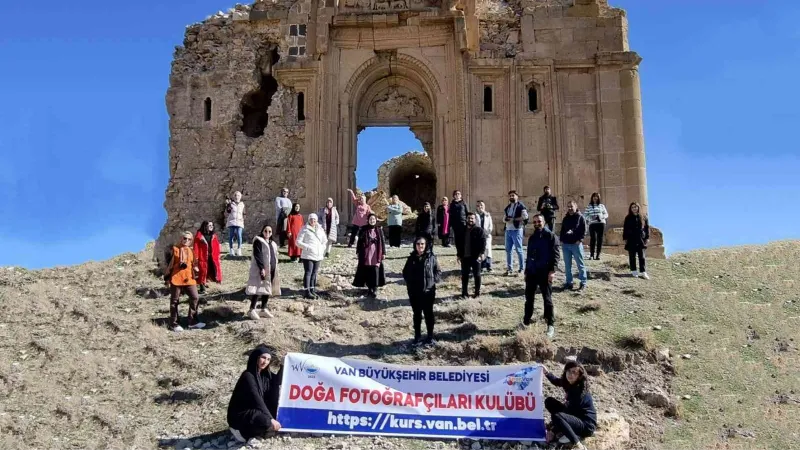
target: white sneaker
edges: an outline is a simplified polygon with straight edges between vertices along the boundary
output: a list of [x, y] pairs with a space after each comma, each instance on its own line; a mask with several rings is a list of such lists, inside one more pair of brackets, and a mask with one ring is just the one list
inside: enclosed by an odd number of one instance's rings
[[568, 444], [572, 442], [566, 436], [562, 436], [558, 439], [558, 443], [561, 444]]
[[236, 256], [235, 249], [231, 248], [229, 251], [229, 256], [234, 257], [232, 256]]
[[242, 252], [241, 247], [237, 249], [236, 255], [238, 256], [242, 256]]
[[181, 332], [185, 330], [179, 325], [177, 325], [171, 329], [171, 331], [176, 332]]
[[190, 329], [201, 329], [205, 328], [206, 324], [202, 322], [198, 322], [194, 324], [189, 326]]
[[547, 327], [546, 336], [550, 339], [552, 339], [554, 337], [555, 331], [554, 326], [550, 325]]
[[261, 315], [268, 318], [274, 318], [274, 316], [270, 311], [269, 309], [265, 308], [264, 307], [261, 311]]
[[644, 279], [648, 280], [650, 279], [649, 275], [645, 272], [641, 272], [640, 277]]
[[255, 309], [251, 309], [248, 313], [248, 317], [253, 320], [260, 320], [261, 317]]
[[637, 278], [639, 277], [639, 272], [637, 271], [632, 271], [631, 273], [632, 277]]
[[245, 443], [248, 441], [246, 441], [238, 430], [232, 428], [228, 428], [236, 441], [241, 443]]
[[578, 442], [580, 443], [576, 444], [574, 448], [577, 450], [587, 450], [587, 448], [582, 442]]

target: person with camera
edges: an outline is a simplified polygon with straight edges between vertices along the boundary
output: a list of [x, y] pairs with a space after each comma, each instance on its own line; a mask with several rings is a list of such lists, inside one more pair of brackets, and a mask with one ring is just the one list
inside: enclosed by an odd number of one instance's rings
[[519, 264], [518, 273], [522, 273], [523, 269], [523, 234], [524, 228], [528, 221], [528, 213], [526, 205], [520, 201], [516, 191], [512, 190], [508, 192], [509, 198], [509, 203], [504, 211], [505, 233], [505, 245], [507, 268], [507, 276], [513, 275], [513, 264], [512, 251], [516, 251]]
[[285, 187], [281, 189], [279, 196], [275, 198], [276, 229], [280, 231], [278, 232], [279, 238], [279, 245], [281, 248], [285, 247], [286, 239], [285, 224], [288, 214], [291, 210], [293, 205], [288, 196], [289, 194], [289, 189]]
[[546, 186], [543, 188], [544, 194], [538, 198], [537, 211], [545, 217], [546, 224], [550, 231], [555, 232], [554, 225], [555, 227], [555, 221], [556, 213], [559, 209], [557, 198], [553, 195], [550, 186]]
[[553, 232], [545, 227], [545, 220], [542, 214], [535, 214], [532, 219], [534, 230], [528, 240], [527, 249], [527, 260], [525, 266], [525, 303], [522, 327], [526, 328], [531, 325], [534, 311], [534, 299], [537, 288], [541, 291], [544, 307], [544, 318], [547, 324], [547, 336], [551, 339], [554, 335], [554, 310], [552, 300], [552, 285], [555, 273], [560, 257], [560, 251], [557, 238]]
[[601, 202], [600, 194], [596, 192], [591, 194], [591, 199], [585, 210], [584, 216], [587, 221], [589, 226], [590, 242], [590, 259], [599, 260], [603, 242], [604, 232], [606, 222], [609, 216], [606, 208]]
[[[277, 296], [281, 295], [280, 281], [278, 271], [278, 247], [273, 241], [273, 228], [266, 224], [259, 235], [255, 236], [252, 244], [253, 248], [248, 279], [245, 289], [245, 294], [250, 297], [250, 307], [248, 311], [248, 317], [254, 320], [259, 320], [262, 316], [270, 318], [275, 317], [266, 307], [271, 295]], [[261, 314], [256, 309], [259, 297], [261, 301]]]
[[[636, 202], [632, 202], [629, 206], [629, 211], [624, 221], [623, 232], [623, 239], [625, 242], [625, 248], [628, 252], [631, 273], [633, 277], [640, 277], [644, 279], [651, 279], [646, 271], [645, 251], [648, 245], [650, 232], [648, 217], [640, 213], [642, 207]], [[636, 263], [637, 257], [639, 262], [638, 271]]]
[[193, 241], [193, 234], [185, 231], [177, 244], [167, 251], [165, 260], [167, 269], [164, 277], [165, 283], [170, 291], [170, 306], [169, 329], [177, 333], [184, 330], [179, 324], [178, 306], [181, 294], [186, 294], [189, 298], [188, 324], [190, 329], [200, 329], [205, 327], [205, 323], [198, 321], [198, 311], [199, 299], [196, 278], [199, 271], [191, 246]]
[[574, 259], [577, 266], [580, 283], [578, 291], [585, 290], [587, 283], [587, 273], [584, 260], [584, 251], [583, 242], [586, 232], [586, 223], [578, 208], [577, 204], [573, 199], [568, 202], [568, 211], [563, 220], [560, 232], [560, 240], [562, 243], [562, 251], [564, 256], [566, 281], [563, 288], [570, 291], [573, 287], [572, 260]]
[[[241, 192], [237, 191], [233, 194], [233, 199], [226, 198], [226, 226], [228, 227], [229, 239], [229, 252], [230, 256], [241, 256], [242, 242], [242, 237], [244, 225], [245, 204], [241, 201], [242, 197]], [[234, 250], [234, 238], [236, 238], [238, 245], [238, 250]]]

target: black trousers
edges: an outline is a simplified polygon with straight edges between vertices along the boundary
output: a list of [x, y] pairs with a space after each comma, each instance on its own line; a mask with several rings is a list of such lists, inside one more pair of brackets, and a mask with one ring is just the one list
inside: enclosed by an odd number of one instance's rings
[[600, 256], [603, 243], [603, 240], [605, 225], [604, 223], [594, 223], [589, 226], [590, 242], [590, 255], [599, 257]]
[[348, 246], [351, 247], [354, 243], [355, 239], [357, 236], [360, 229], [360, 227], [355, 225], [351, 225], [350, 228], [350, 233], [349, 237]]
[[317, 278], [317, 273], [320, 266], [320, 261], [315, 261], [307, 259], [301, 259], [304, 269], [304, 289], [308, 290], [312, 290], [316, 288]]
[[402, 226], [397, 225], [393, 225], [388, 227], [389, 231], [389, 247], [400, 247], [401, 242], [402, 230]]
[[[233, 428], [238, 430], [242, 436], [247, 440], [255, 437], [260, 438], [273, 429], [270, 417], [259, 410], [246, 410], [237, 415], [234, 424], [230, 424]], [[267, 408], [275, 418], [277, 415], [277, 411], [280, 388], [280, 386], [275, 387], [267, 393], [266, 404]]]
[[546, 225], [551, 232], [555, 233], [554, 225], [555, 223], [555, 216], [550, 217], [546, 216], [544, 216]]
[[524, 318], [523, 323], [527, 325], [531, 323], [534, 310], [534, 298], [538, 287], [543, 298], [544, 308], [544, 317], [548, 325], [554, 325], [554, 310], [552, 300], [552, 286], [548, 279], [548, 274], [545, 270], [530, 274], [526, 274], [525, 283], [525, 297]]
[[476, 295], [480, 293], [481, 283], [481, 264], [476, 257], [461, 257], [461, 264], [462, 288], [462, 295], [467, 296], [468, 292], [469, 276], [471, 271], [475, 280], [475, 287], [474, 291]]
[[638, 272], [646, 272], [646, 262], [644, 254], [644, 249], [641, 248], [637, 250], [628, 250], [629, 258], [629, 263], [631, 271], [637, 271], [636, 260], [638, 256], [639, 267]]
[[268, 301], [270, 297], [269, 295], [253, 295], [251, 297], [250, 310], [255, 309], [259, 298], [261, 298], [261, 309], [265, 309], [267, 305]]
[[440, 236], [440, 238], [442, 242], [442, 246], [445, 247], [450, 247], [450, 242], [451, 238], [450, 234], [446, 234], [448, 235], [444, 235]]
[[568, 438], [573, 445], [578, 443], [582, 439], [593, 435], [593, 428], [590, 424], [575, 416], [566, 413], [566, 406], [555, 398], [549, 397], [545, 399], [545, 408], [551, 413], [551, 423], [554, 431], [562, 434]]
[[452, 229], [452, 233], [454, 236], [457, 256], [460, 257], [464, 254], [465, 241], [464, 243], [466, 226], [467, 225], [458, 223], [459, 224], [453, 224]]
[[418, 340], [421, 336], [421, 324], [424, 315], [428, 338], [432, 338], [433, 334], [435, 321], [434, 316], [433, 309], [436, 293], [435, 288], [427, 292], [413, 294], [409, 293], [409, 298], [413, 313], [413, 320], [415, 339]]
[[376, 293], [378, 285], [380, 273], [380, 266], [364, 266], [363, 268], [365, 275], [365, 283], [370, 293]]

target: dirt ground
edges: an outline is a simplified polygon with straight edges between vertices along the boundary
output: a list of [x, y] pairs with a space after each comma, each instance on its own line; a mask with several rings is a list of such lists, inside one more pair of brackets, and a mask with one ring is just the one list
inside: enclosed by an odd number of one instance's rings
[[[478, 299], [454, 300], [461, 287], [453, 249], [435, 249], [446, 274], [435, 305], [437, 346], [411, 350], [411, 314], [400, 273], [411, 246], [389, 250], [386, 267], [387, 283], [376, 300], [364, 298], [349, 285], [355, 266], [354, 250], [337, 246], [321, 268], [320, 287], [330, 292], [320, 300], [304, 301], [299, 295], [303, 267], [282, 257], [279, 268], [285, 295], [269, 301], [275, 319], [248, 320], [243, 289], [249, 266], [250, 245], [242, 258], [223, 258], [224, 283], [213, 287], [202, 299], [201, 316], [208, 328], [176, 334], [167, 331], [168, 301], [152, 260], [152, 244], [138, 254], [124, 254], [107, 261], [36, 271], [0, 267], [0, 448], [150, 448], [165, 447], [232, 448], [224, 417], [230, 393], [246, 362], [246, 353], [261, 342], [283, 351], [300, 351], [330, 356], [348, 356], [417, 365], [473, 365], [540, 361], [559, 371], [567, 355], [575, 355], [590, 367], [593, 392], [599, 411], [618, 411], [630, 425], [630, 448], [800, 448], [800, 386], [798, 264], [800, 241], [785, 241], [766, 245], [694, 252], [648, 262], [651, 281], [631, 278], [624, 258], [613, 256], [589, 262], [590, 288], [582, 293], [555, 291], [556, 338], [548, 342], [541, 320], [527, 331], [514, 330], [523, 315], [523, 278], [503, 275], [505, 253], [495, 246], [495, 273], [484, 276], [483, 295]], [[253, 443], [254, 447], [290, 449], [373, 449], [529, 448], [531, 443], [511, 443], [319, 436], [291, 434]], [[541, 314], [541, 299], [537, 297], [537, 314]]]

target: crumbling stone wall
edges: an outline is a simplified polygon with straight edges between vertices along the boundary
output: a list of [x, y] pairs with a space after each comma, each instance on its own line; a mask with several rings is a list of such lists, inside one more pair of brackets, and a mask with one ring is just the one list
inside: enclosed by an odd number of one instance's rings
[[400, 156], [389, 159], [378, 168], [378, 191], [386, 192], [389, 196], [397, 194], [401, 201], [408, 205], [412, 210], [420, 211], [425, 202], [430, 202], [432, 206], [436, 204], [436, 175], [432, 160], [426, 153], [413, 151]]

